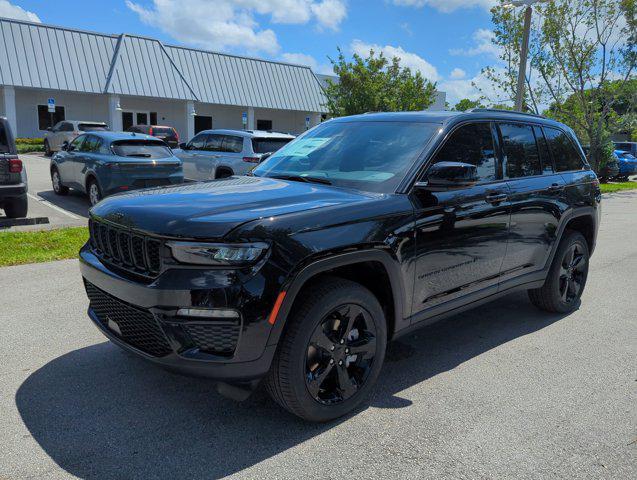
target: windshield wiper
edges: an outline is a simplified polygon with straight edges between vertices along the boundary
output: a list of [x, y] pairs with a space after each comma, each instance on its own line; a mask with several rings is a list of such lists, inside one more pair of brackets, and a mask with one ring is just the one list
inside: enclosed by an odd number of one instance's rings
[[332, 182], [326, 178], [321, 177], [317, 177], [296, 175], [276, 175], [269, 178], [280, 179], [294, 181], [300, 181], [308, 183], [316, 183], [328, 185], [332, 185]]

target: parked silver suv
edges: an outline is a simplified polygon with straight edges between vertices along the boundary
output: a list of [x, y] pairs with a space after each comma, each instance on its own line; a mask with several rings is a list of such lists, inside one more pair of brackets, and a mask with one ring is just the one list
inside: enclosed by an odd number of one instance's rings
[[58, 122], [55, 126], [49, 128], [45, 136], [44, 142], [45, 152], [47, 156], [51, 156], [55, 152], [62, 150], [62, 146], [65, 142], [69, 143], [82, 133], [93, 131], [104, 131], [109, 129], [108, 124], [101, 122], [66, 120]]
[[181, 159], [183, 164], [184, 179], [196, 181], [213, 179], [245, 174], [261, 161], [262, 157], [266, 154], [275, 152], [296, 137], [292, 135], [274, 132], [251, 130], [246, 131], [214, 129], [200, 132], [187, 143], [180, 144], [180, 148], [174, 151], [175, 156]]

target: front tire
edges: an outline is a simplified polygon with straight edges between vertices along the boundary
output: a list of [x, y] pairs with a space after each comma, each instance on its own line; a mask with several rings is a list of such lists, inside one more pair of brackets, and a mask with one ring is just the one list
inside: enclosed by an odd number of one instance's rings
[[287, 330], [282, 338], [266, 382], [266, 388], [271, 397], [284, 408], [305, 420], [323, 422], [335, 419], [348, 413], [365, 401], [375, 384], [383, 363], [387, 339], [387, 328], [383, 310], [375, 296], [360, 284], [336, 277], [324, 277], [306, 290], [288, 321]]
[[531, 301], [535, 306], [544, 311], [556, 313], [568, 313], [577, 309], [587, 280], [590, 254], [586, 240], [580, 232], [567, 230], [563, 236], [550, 268], [545, 283], [541, 288], [528, 290], [528, 294]]
[[91, 178], [87, 183], [87, 192], [91, 206], [95, 206], [102, 198], [102, 193], [99, 186], [94, 178]]
[[69, 188], [62, 184], [62, 179], [56, 166], [51, 169], [51, 180], [53, 189], [55, 194], [63, 196], [69, 194]]

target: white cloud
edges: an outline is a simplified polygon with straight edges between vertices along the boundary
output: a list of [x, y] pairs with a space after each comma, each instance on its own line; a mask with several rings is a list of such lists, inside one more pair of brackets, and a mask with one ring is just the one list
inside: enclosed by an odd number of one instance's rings
[[463, 69], [459, 68], [455, 68], [451, 71], [450, 76], [450, 78], [455, 79], [462, 79], [466, 76], [466, 72]]
[[[491, 100], [495, 103], [504, 103], [508, 100], [502, 97], [501, 93], [481, 72], [471, 78], [454, 79], [452, 74], [451, 79], [441, 81], [438, 85], [438, 90], [446, 92], [448, 103], [452, 106], [462, 99], [467, 98], [471, 100], [476, 100], [484, 96], [488, 97], [487, 104]], [[500, 67], [495, 67], [496, 71]]]
[[280, 59], [286, 62], [305, 66], [309, 66], [315, 73], [328, 74], [334, 75], [333, 70], [331, 63], [324, 63], [320, 64], [313, 56], [301, 53], [283, 53]]
[[19, 6], [13, 4], [6, 0], [0, 0], [0, 17], [2, 17], [41, 23], [41, 21], [37, 14], [26, 10]]
[[426, 6], [433, 8], [443, 13], [450, 13], [456, 10], [463, 8], [482, 7], [480, 8], [488, 9], [497, 4], [497, 0], [392, 0], [392, 3], [399, 6], [407, 6], [419, 8]]
[[345, 19], [347, 12], [345, 2], [341, 0], [324, 0], [320, 2], [312, 3], [311, 9], [317, 20], [319, 25], [333, 30], [337, 30], [341, 22]]
[[216, 50], [245, 50], [249, 52], [264, 52], [273, 54], [281, 50], [275, 32], [271, 29], [261, 27], [256, 16], [269, 16], [272, 23], [289, 24], [305, 24], [314, 19], [317, 26], [336, 30], [347, 14], [346, 0], [214, 0], [153, 0], [149, 7], [132, 0], [126, 0], [127, 7], [139, 15], [140, 19], [145, 23], [160, 29], [177, 40], [194, 46]]
[[494, 32], [488, 29], [478, 29], [473, 33], [472, 38], [474, 42], [474, 46], [466, 49], [450, 49], [449, 52], [452, 55], [474, 56], [481, 55], [488, 55], [499, 59], [500, 49], [497, 45], [493, 44], [492, 40], [494, 37]]
[[389, 45], [383, 46], [375, 44], [369, 44], [365, 43], [360, 40], [354, 40], [350, 46], [352, 52], [365, 57], [369, 54], [370, 50], [374, 50], [377, 54], [382, 52], [390, 61], [394, 57], [399, 57], [401, 66], [408, 67], [413, 71], [420, 71], [424, 78], [433, 81], [438, 81], [440, 76], [436, 68], [430, 63], [415, 53], [405, 51], [402, 47]]

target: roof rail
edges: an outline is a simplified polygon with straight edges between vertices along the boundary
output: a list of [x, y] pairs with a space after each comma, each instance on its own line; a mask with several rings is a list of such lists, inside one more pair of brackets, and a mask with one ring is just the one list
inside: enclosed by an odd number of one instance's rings
[[467, 112], [485, 112], [502, 113], [522, 115], [534, 117], [539, 118], [546, 118], [545, 116], [537, 114], [532, 113], [501, 109], [489, 108], [473, 108], [466, 111]]

